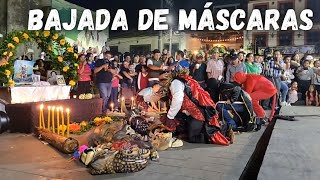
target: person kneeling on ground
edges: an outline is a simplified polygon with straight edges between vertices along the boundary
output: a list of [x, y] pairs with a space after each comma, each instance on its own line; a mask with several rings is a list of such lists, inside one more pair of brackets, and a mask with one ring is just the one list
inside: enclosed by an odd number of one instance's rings
[[157, 102], [160, 98], [157, 94], [157, 93], [160, 89], [160, 85], [157, 83], [150, 87], [146, 88], [140, 91], [137, 95], [136, 99], [138, 107], [141, 111], [156, 112], [160, 111], [159, 110], [156, 105], [155, 102]]
[[246, 74], [242, 72], [237, 72], [233, 78], [236, 83], [240, 84], [245, 91], [249, 94], [252, 99], [253, 109], [256, 115], [257, 121], [257, 129], [258, 131], [261, 127], [261, 121], [266, 118], [266, 113], [262, 107], [259, 103], [259, 101], [271, 98], [271, 97], [275, 98], [273, 100], [272, 110], [269, 121], [271, 121], [275, 112], [275, 106], [277, 90], [273, 83], [263, 76], [259, 75], [251, 74]]
[[255, 118], [253, 115], [253, 109], [250, 95], [243, 90], [240, 86], [236, 86], [230, 83], [225, 83], [220, 85], [219, 90], [221, 94], [221, 99], [222, 100], [217, 103], [217, 109], [221, 114], [223, 120], [227, 123], [227, 127], [230, 132], [230, 130], [241, 131], [252, 131], [254, 127], [255, 123]]
[[[160, 77], [162, 88], [161, 93], [163, 97], [167, 96], [173, 99], [168, 112], [161, 120], [165, 126], [169, 129], [174, 132], [180, 128], [181, 129], [186, 130], [189, 143], [212, 143], [222, 145], [228, 145], [229, 143], [225, 136], [222, 135], [218, 119], [218, 115], [215, 109], [215, 105], [210, 96], [208, 92], [201, 88], [198, 82], [193, 79], [189, 74], [189, 70], [184, 68], [175, 73], [168, 73], [164, 74]], [[184, 114], [183, 118], [179, 119], [178, 116], [179, 112]]]

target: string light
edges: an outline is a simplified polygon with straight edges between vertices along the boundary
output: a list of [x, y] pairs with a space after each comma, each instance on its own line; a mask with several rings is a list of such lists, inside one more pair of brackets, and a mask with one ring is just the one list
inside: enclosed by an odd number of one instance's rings
[[216, 40], [208, 39], [204, 39], [198, 38], [198, 40], [205, 42], [223, 42], [234, 41], [238, 40], [243, 39], [243, 36], [238, 36], [240, 37], [230, 38]]

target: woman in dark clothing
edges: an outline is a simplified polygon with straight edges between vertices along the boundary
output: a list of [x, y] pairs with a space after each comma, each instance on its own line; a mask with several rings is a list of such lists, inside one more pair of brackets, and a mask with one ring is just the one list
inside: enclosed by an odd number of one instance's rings
[[40, 80], [42, 81], [46, 81], [47, 79], [47, 72], [44, 66], [44, 63], [42, 59], [38, 59], [34, 65], [34, 67], [37, 67], [38, 65], [38, 69], [36, 70], [34, 70], [34, 74], [39, 75], [40, 75]]

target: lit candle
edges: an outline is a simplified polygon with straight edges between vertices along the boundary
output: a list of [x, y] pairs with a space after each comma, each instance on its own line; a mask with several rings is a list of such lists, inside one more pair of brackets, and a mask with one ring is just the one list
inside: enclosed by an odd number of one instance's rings
[[161, 103], [162, 102], [158, 101], [158, 111], [161, 112]]
[[134, 109], [134, 97], [131, 97], [131, 109]]
[[67, 137], [69, 137], [70, 129], [69, 130], [70, 122], [70, 112], [69, 108], [66, 109], [67, 115]]
[[62, 123], [61, 121], [62, 127], [62, 136], [64, 136], [64, 130], [65, 132], [64, 127], [64, 111], [62, 107], [60, 107], [61, 115], [61, 119]]
[[52, 109], [52, 120], [51, 118], [52, 124], [52, 130], [54, 134], [55, 132], [55, 118], [54, 120], [55, 112], [55, 106], [53, 106]]
[[123, 108], [125, 105], [125, 98], [123, 96], [121, 99], [121, 113], [123, 113]]
[[44, 107], [42, 103], [40, 106], [39, 119], [39, 126], [38, 124], [39, 128], [42, 128], [42, 117], [43, 107]]
[[51, 106], [48, 106], [48, 123], [47, 121], [48, 125], [48, 129], [50, 132], [50, 122], [51, 124], [50, 120], [51, 116], [50, 118]]
[[164, 102], [163, 107], [163, 111], [166, 112], [167, 110], [166, 106], [166, 102]]
[[60, 124], [59, 113], [60, 108], [58, 106], [57, 109], [57, 133], [59, 136], [60, 129], [59, 128]]
[[110, 107], [111, 105], [111, 112], [115, 111], [114, 110], [114, 103], [111, 103]]
[[73, 95], [73, 98], [76, 99], [77, 97], [77, 95]]

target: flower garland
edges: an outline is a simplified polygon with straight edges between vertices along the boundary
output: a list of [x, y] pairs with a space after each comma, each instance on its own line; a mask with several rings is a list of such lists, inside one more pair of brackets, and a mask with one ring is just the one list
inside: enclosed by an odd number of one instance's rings
[[[14, 70], [14, 64], [15, 60], [14, 57], [16, 54], [16, 48], [19, 44], [23, 44], [29, 42], [37, 42], [39, 48], [48, 55], [50, 56], [51, 61], [51, 65], [54, 70], [59, 70], [64, 77], [67, 83], [72, 86], [76, 85], [78, 78], [77, 70], [79, 66], [78, 64], [78, 54], [74, 53], [73, 47], [65, 40], [65, 36], [54, 31], [14, 31], [9, 33], [4, 40], [0, 42], [0, 58], [1, 56], [0, 65], [0, 81], [4, 83], [8, 86], [14, 86], [14, 82], [12, 81], [12, 77]], [[55, 54], [53, 51], [53, 46], [55, 50], [61, 53]]]

